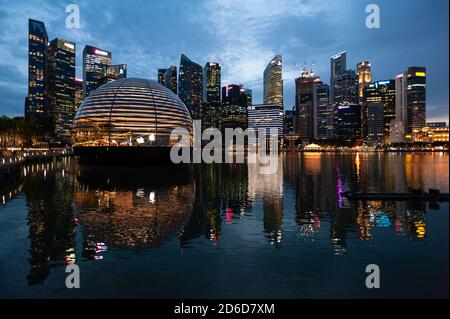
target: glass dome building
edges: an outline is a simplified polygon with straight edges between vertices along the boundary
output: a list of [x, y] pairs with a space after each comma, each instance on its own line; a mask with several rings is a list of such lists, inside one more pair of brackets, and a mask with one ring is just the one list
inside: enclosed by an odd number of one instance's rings
[[189, 111], [180, 99], [169, 89], [151, 80], [135, 78], [124, 78], [102, 85], [89, 95], [78, 109], [73, 121], [72, 132], [72, 143], [75, 155], [79, 157], [80, 162], [89, 162], [116, 163], [125, 161], [141, 161], [145, 163], [156, 162], [164, 162], [169, 160], [170, 149], [178, 140], [170, 140], [172, 129], [179, 128], [187, 129], [192, 137], [192, 121]]

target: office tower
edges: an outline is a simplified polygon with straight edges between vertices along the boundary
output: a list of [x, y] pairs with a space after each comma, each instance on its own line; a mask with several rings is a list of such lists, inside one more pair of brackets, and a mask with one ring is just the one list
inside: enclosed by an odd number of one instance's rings
[[282, 105], [275, 105], [271, 104], [267, 105], [263, 104], [261, 105], [253, 105], [248, 107], [248, 128], [256, 130], [257, 133], [259, 129], [264, 129], [266, 135], [270, 135], [270, 129], [276, 129], [277, 135], [279, 139], [283, 137], [283, 129], [284, 111]]
[[314, 87], [314, 107], [316, 120], [315, 133], [315, 138], [320, 139], [333, 139], [333, 121], [334, 115], [332, 106], [330, 102], [330, 92], [329, 85], [319, 82]]
[[193, 119], [201, 119], [202, 112], [203, 94], [203, 68], [198, 64], [190, 60], [186, 55], [182, 54], [180, 59], [179, 78], [179, 97], [187, 107], [191, 114]]
[[45, 54], [48, 41], [48, 37], [44, 23], [29, 18], [28, 50], [28, 93], [25, 105], [25, 117], [28, 118], [34, 117], [42, 120], [46, 117], [45, 110], [45, 104], [44, 100], [45, 90]]
[[213, 62], [206, 62], [203, 72], [203, 77], [204, 75], [203, 82], [204, 87], [203, 90], [203, 100], [206, 102], [220, 102], [221, 98], [221, 67], [219, 63]]
[[165, 86], [170, 89], [173, 93], [177, 95], [178, 93], [177, 85], [178, 87], [177, 78], [177, 67], [172, 65], [167, 70], [164, 77], [165, 82], [164, 85]]
[[363, 61], [359, 63], [358, 62], [357, 67], [358, 82], [359, 98], [360, 102], [363, 102], [364, 96], [364, 91], [366, 87], [370, 85], [372, 81], [371, 70], [371, 65], [369, 61]]
[[205, 128], [212, 127], [219, 128], [220, 113], [221, 103], [221, 67], [219, 63], [213, 62], [207, 62], [204, 67], [203, 74], [203, 109], [202, 124]]
[[[384, 137], [388, 140], [390, 133], [390, 127], [396, 115], [396, 85], [395, 80], [388, 80], [384, 81], [378, 81], [371, 84], [365, 89], [364, 106], [363, 112], [367, 112], [363, 115], [363, 119], [367, 119], [368, 109], [371, 104], [382, 104], [384, 109], [383, 111], [384, 117]], [[363, 123], [363, 126], [367, 125], [369, 123]], [[364, 138], [366, 136], [363, 134]]]
[[48, 109], [51, 115], [51, 123], [54, 133], [57, 137], [66, 138], [70, 137], [72, 121], [75, 114], [75, 76], [76, 50], [75, 43], [62, 39], [53, 39], [50, 43], [47, 49], [47, 65], [46, 69], [47, 75], [47, 99]]
[[252, 94], [253, 96], [252, 89], [245, 88], [244, 91], [245, 94], [247, 99], [247, 106], [249, 106], [253, 104], [252, 99]]
[[83, 94], [82, 85], [83, 81], [81, 79], [75, 78], [75, 111], [76, 111], [83, 101]]
[[335, 137], [344, 141], [350, 142], [354, 142], [361, 138], [361, 109], [360, 105], [356, 104], [347, 104], [345, 105], [339, 105], [336, 107], [335, 130]]
[[165, 79], [166, 73], [168, 69], [163, 68], [159, 68], [157, 72], [158, 72], [158, 83], [163, 84], [161, 85], [165, 85]]
[[319, 77], [315, 76], [313, 72], [304, 70], [299, 78], [295, 79], [295, 93], [296, 121], [296, 131], [300, 136], [301, 140], [305, 141], [309, 141], [315, 137], [316, 117], [314, 106], [314, 85], [321, 83]]
[[334, 105], [355, 104], [359, 104], [358, 89], [358, 82], [356, 73], [352, 70], [346, 70], [337, 74], [333, 81], [333, 101]]
[[284, 123], [283, 127], [284, 135], [292, 134], [295, 133], [295, 106], [290, 110], [286, 110], [285, 112], [284, 119]]
[[418, 132], [426, 125], [426, 68], [422, 67], [409, 67], [406, 73], [406, 92], [407, 112], [406, 116], [407, 120], [406, 127], [406, 134], [413, 137], [414, 133]]
[[405, 140], [405, 132], [407, 120], [407, 95], [406, 97], [407, 78], [405, 73], [401, 73], [396, 76], [395, 81], [395, 117], [390, 126], [389, 140], [387, 141], [390, 143], [403, 143]]
[[83, 51], [83, 100], [94, 90], [99, 86], [99, 81], [103, 76], [108, 65], [112, 65], [111, 61], [112, 57], [111, 52], [106, 51], [92, 46], [86, 45]]
[[277, 55], [271, 60], [264, 70], [263, 83], [264, 104], [272, 104], [283, 105], [283, 91], [282, 68], [282, 55]]
[[384, 114], [385, 108], [384, 103], [380, 102], [375, 103], [371, 103], [367, 104], [367, 137], [366, 141], [368, 145], [373, 146], [381, 146], [384, 144], [386, 136], [385, 133], [385, 118]]
[[346, 71], [346, 52], [344, 51], [331, 57], [330, 62], [331, 69], [330, 72], [330, 100], [333, 104], [334, 102], [334, 82], [337, 76], [342, 72]]
[[247, 105], [248, 107], [247, 97], [243, 88], [239, 85], [229, 85], [222, 88], [222, 104], [220, 114], [220, 127], [222, 131], [226, 128], [238, 128], [247, 129]]
[[127, 65], [125, 64], [120, 64], [118, 65], [107, 65], [98, 81], [98, 87], [106, 83], [108, 83], [122, 78], [126, 78], [127, 76]]

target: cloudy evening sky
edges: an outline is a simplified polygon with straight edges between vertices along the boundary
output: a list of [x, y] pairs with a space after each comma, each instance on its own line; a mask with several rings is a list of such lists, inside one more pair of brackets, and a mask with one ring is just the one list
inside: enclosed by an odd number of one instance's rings
[[[390, 79], [410, 66], [427, 66], [427, 120], [443, 120], [448, 122], [449, 86], [449, 0], [287, 0], [283, 1], [267, 0], [222, 0], [116, 1], [112, 0], [84, 1], [48, 1], [0, 0], [0, 115], [22, 116], [24, 100], [27, 93], [27, 49], [28, 17], [45, 22], [50, 41], [57, 37], [77, 42], [77, 76], [81, 78], [81, 58], [83, 47], [88, 44], [112, 51], [113, 64], [128, 63], [128, 76], [156, 79], [157, 69], [179, 64], [180, 54], [183, 53], [202, 66], [208, 61], [220, 62], [222, 66], [222, 85], [241, 83], [254, 90], [254, 103], [262, 103], [262, 73], [269, 60], [277, 54], [282, 54], [285, 103], [285, 109], [291, 109], [294, 104], [294, 79], [299, 76], [301, 66], [315, 62], [315, 70], [325, 83], [329, 83], [330, 56], [343, 50], [347, 51], [347, 67], [354, 69], [357, 62], [364, 60], [371, 61], [374, 80]], [[381, 11], [381, 29], [367, 29], [365, 25], [365, 7], [371, 3], [379, 4]], [[65, 22], [67, 15], [64, 8], [71, 3], [79, 4], [81, 16], [81, 29], [66, 29]]]

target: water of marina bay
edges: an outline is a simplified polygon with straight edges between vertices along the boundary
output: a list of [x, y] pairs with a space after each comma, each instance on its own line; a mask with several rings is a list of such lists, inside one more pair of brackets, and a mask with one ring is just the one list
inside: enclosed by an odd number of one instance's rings
[[[391, 192], [436, 188], [446, 193], [449, 189], [449, 155], [444, 153], [396, 154], [392, 153], [304, 154], [289, 153], [280, 155], [278, 173], [270, 175], [261, 175], [257, 164], [197, 164], [190, 167], [137, 167], [129, 168], [80, 166], [70, 157], [43, 164], [29, 164], [23, 168], [23, 179], [1, 194], [0, 219], [0, 298], [308, 298], [448, 298], [448, 272], [449, 234], [448, 203], [358, 201], [354, 202], [340, 196], [341, 191]], [[80, 268], [80, 289], [66, 289], [65, 265], [74, 261]], [[380, 289], [367, 289], [365, 268], [369, 264], [377, 264], [381, 270]]]

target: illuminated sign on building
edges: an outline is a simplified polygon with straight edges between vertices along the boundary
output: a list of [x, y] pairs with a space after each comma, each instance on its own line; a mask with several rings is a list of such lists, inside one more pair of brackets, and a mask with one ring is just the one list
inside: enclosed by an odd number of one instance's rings
[[68, 48], [74, 50], [75, 48], [75, 46], [74, 45], [70, 43], [64, 42], [63, 45]]
[[95, 49], [94, 53], [95, 51], [95, 55], [96, 54], [104, 56], [108, 56], [108, 53], [104, 51], [97, 49]]

